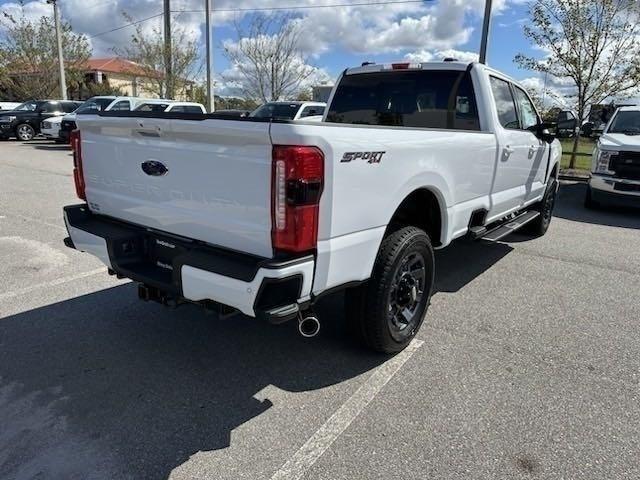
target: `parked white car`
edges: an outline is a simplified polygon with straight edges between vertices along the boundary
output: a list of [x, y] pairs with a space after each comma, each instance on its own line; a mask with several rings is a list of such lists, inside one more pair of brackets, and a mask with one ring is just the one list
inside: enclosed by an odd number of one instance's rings
[[97, 256], [113, 274], [138, 281], [140, 298], [175, 305], [188, 302], [235, 311], [277, 323], [297, 318], [301, 335], [315, 336], [320, 326], [314, 307], [320, 297], [340, 289], [346, 289], [347, 320], [362, 343], [379, 352], [397, 352], [407, 346], [422, 324], [434, 285], [434, 251], [463, 236], [495, 242], [524, 226], [534, 235], [544, 235], [549, 227], [557, 193], [561, 147], [546, 128], [524, 88], [509, 77], [480, 63], [439, 63], [370, 65], [349, 69], [338, 80], [322, 122], [312, 123], [265, 118], [188, 120], [146, 115], [139, 118], [89, 115], [78, 117], [74, 177], [81, 204], [64, 208], [68, 246]]
[[185, 113], [191, 113], [206, 114], [207, 112], [203, 104], [192, 102], [183, 102], [158, 99], [147, 99], [136, 106], [134, 110], [144, 112], [162, 112]]
[[21, 103], [15, 102], [0, 102], [0, 111], [11, 111], [21, 105]]
[[255, 118], [286, 120], [307, 120], [308, 117], [315, 117], [324, 115], [326, 107], [326, 103], [316, 102], [297, 102], [270, 102], [262, 105], [252, 112], [248, 117]]
[[94, 114], [103, 111], [130, 111], [135, 109], [144, 103], [154, 103], [164, 105], [174, 102], [173, 101], [164, 99], [151, 99], [139, 97], [117, 96], [97, 96], [89, 99], [74, 112], [65, 116], [61, 122], [59, 133], [60, 142], [69, 143], [71, 132], [77, 128], [76, 121], [76, 115]]
[[42, 122], [41, 127], [41, 134], [46, 138], [58, 142], [62, 142], [62, 139], [60, 137], [60, 129], [62, 120], [66, 116], [57, 116], [46, 119]]
[[604, 204], [611, 205], [640, 207], [640, 106], [629, 106], [618, 108], [604, 130], [593, 153], [592, 170], [584, 205], [589, 208], [595, 208]]

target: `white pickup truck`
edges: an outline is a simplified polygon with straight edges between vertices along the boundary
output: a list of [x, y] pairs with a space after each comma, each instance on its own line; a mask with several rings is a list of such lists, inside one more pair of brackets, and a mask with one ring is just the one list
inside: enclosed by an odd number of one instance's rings
[[640, 207], [640, 106], [626, 106], [618, 108], [604, 129], [603, 135], [599, 139], [593, 153], [591, 174], [585, 200], [585, 207], [590, 208], [596, 208], [603, 205], [630, 207]]
[[384, 352], [398, 352], [410, 342], [423, 322], [434, 283], [434, 248], [443, 248], [461, 236], [496, 241], [524, 225], [534, 234], [543, 235], [549, 226], [558, 186], [557, 178], [561, 149], [540, 119], [528, 95], [515, 81], [483, 64], [441, 63], [370, 65], [345, 70], [334, 89], [322, 123], [246, 119], [219, 119], [214, 115], [125, 112], [108, 112], [78, 117], [79, 130], [74, 137], [74, 175], [78, 196], [87, 203], [64, 208], [68, 246], [97, 256], [109, 269], [109, 273], [138, 281], [140, 298], [172, 305], [193, 302], [279, 323], [297, 318], [301, 334], [312, 337], [320, 328], [313, 306], [322, 295], [346, 288], [347, 317], [358, 337], [370, 348]]

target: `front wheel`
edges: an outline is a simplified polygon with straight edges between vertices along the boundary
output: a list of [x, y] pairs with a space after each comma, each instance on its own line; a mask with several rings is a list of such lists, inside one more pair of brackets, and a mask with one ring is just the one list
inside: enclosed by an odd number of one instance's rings
[[415, 336], [421, 326], [429, 304], [434, 281], [434, 260], [433, 249], [429, 238], [425, 232], [415, 227], [405, 227], [387, 236], [383, 241], [374, 266], [372, 277], [366, 285], [347, 292], [347, 315], [352, 331], [358, 339], [368, 347], [379, 352], [388, 353], [395, 353], [404, 349]]
[[600, 207], [600, 204], [594, 200], [593, 200], [591, 187], [588, 184], [585, 196], [584, 204], [585, 208], [594, 210]]
[[525, 230], [529, 233], [536, 236], [542, 236], [546, 234], [551, 222], [557, 198], [559, 185], [556, 179], [552, 178], [549, 184], [542, 200], [539, 204], [538, 210], [541, 214], [526, 226]]
[[21, 124], [16, 127], [16, 136], [19, 140], [24, 141], [28, 141], [32, 140], [35, 136], [35, 129], [28, 124]]

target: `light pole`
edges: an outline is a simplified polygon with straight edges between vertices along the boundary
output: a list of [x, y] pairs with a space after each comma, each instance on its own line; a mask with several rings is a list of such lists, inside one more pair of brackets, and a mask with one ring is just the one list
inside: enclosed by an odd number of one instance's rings
[[67, 100], [67, 93], [65, 73], [64, 64], [62, 40], [61, 26], [60, 21], [60, 17], [57, 2], [57, 0], [46, 0], [48, 4], [52, 4], [54, 12], [54, 19], [56, 32], [57, 42], [58, 57], [59, 69], [59, 75], [61, 95], [63, 100]]
[[486, 0], [485, 10], [482, 33], [480, 51], [479, 60], [481, 64], [486, 64], [488, 44], [490, 31], [491, 17], [492, 4], [492, 0]]
[[206, 68], [207, 108], [209, 112], [215, 112], [215, 97], [212, 79], [212, 73], [211, 42], [212, 38], [210, 18], [211, 14], [211, 0], [205, 0], [206, 24]]
[[171, 34], [171, 15], [170, 0], [164, 0], [164, 25], [165, 73], [165, 96], [169, 99], [173, 99], [174, 91], [172, 65]]

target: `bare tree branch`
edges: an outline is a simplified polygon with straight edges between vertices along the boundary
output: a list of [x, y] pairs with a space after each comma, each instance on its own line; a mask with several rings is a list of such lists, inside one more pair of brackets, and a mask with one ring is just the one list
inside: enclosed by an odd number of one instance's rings
[[[547, 58], [541, 59], [521, 54], [517, 55], [515, 60], [521, 67], [547, 73], [558, 78], [570, 78], [574, 83], [577, 93], [578, 119], [584, 120], [589, 105], [602, 102], [611, 97], [623, 97], [634, 94], [640, 86], [640, 3], [634, 0], [535, 0], [530, 8], [531, 24], [524, 27], [524, 34], [533, 44], [548, 53]], [[576, 136], [570, 167], [574, 168], [578, 142]]]
[[[146, 32], [143, 24], [137, 24], [131, 38], [131, 44], [121, 49], [114, 49], [115, 53], [137, 64], [146, 79], [145, 88], [150, 94], [166, 98], [169, 84], [175, 96], [189, 97], [192, 86], [203, 68], [196, 43], [188, 38], [188, 32], [173, 21], [172, 28], [171, 57], [172, 61], [171, 78], [165, 75], [166, 70], [165, 65], [166, 60], [164, 38], [159, 25]], [[124, 11], [122, 16], [130, 22], [135, 21]]]
[[[301, 50], [300, 46], [302, 33], [298, 23], [289, 15], [254, 15], [246, 28], [236, 21], [236, 29], [239, 40], [236, 44], [226, 43], [224, 52], [226, 57], [241, 77], [240, 83], [244, 94], [253, 101], [264, 102], [298, 97], [304, 88], [304, 82], [317, 70], [308, 64], [308, 58]], [[229, 82], [234, 79], [226, 78]]]

